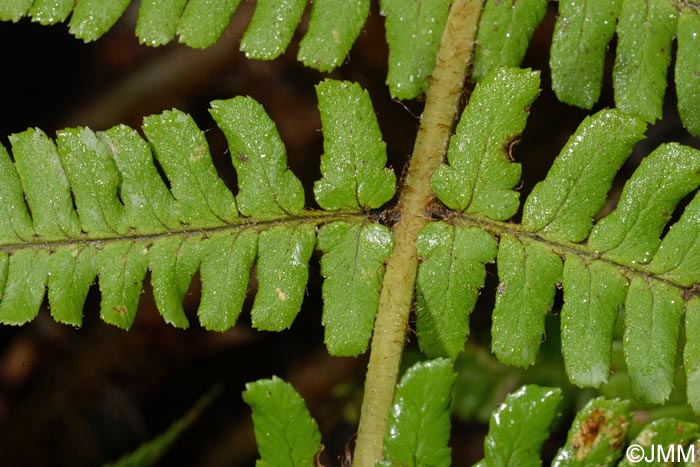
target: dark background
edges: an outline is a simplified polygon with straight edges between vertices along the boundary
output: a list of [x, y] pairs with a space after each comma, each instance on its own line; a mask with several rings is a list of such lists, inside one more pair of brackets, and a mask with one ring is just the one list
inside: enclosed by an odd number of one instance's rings
[[[310, 264], [310, 279], [304, 305], [292, 329], [278, 334], [253, 331], [248, 315], [250, 296], [238, 325], [226, 333], [205, 332], [196, 321], [200, 280], [194, 279], [185, 303], [192, 328], [185, 331], [166, 326], [155, 308], [148, 278], [133, 328], [127, 333], [99, 321], [99, 288], [93, 284], [86, 306], [81, 330], [54, 323], [45, 303], [37, 319], [22, 328], [0, 327], [0, 466], [96, 466], [114, 460], [158, 434], [188, 410], [200, 396], [219, 384], [224, 389], [193, 427], [184, 434], [158, 465], [235, 466], [253, 465], [257, 455], [249, 412], [239, 396], [246, 382], [276, 374], [290, 381], [306, 400], [323, 433], [325, 465], [338, 465], [348, 442], [352, 443], [358, 416], [366, 355], [353, 359], [330, 358], [323, 346], [319, 265], [316, 257]], [[400, 176], [411, 151], [423, 103], [417, 101], [402, 103], [391, 99], [385, 86], [387, 52], [382, 19], [375, 4], [367, 24], [343, 66], [328, 76], [304, 67], [295, 60], [298, 40], [304, 33], [306, 17], [286, 55], [272, 62], [248, 60], [236, 49], [255, 5], [243, 1], [222, 38], [209, 50], [192, 50], [177, 44], [154, 49], [139, 45], [134, 33], [138, 2], [134, 2], [114, 28], [98, 41], [87, 45], [69, 35], [66, 26], [43, 27], [26, 20], [0, 24], [0, 42], [3, 51], [0, 92], [0, 142], [9, 149], [7, 135], [37, 126], [51, 136], [66, 126], [86, 126], [100, 131], [122, 122], [138, 129], [144, 116], [175, 107], [190, 113], [205, 132], [221, 177], [235, 193], [235, 179], [223, 137], [206, 111], [211, 100], [248, 94], [262, 103], [276, 124], [288, 150], [289, 166], [303, 181], [311, 207], [313, 181], [320, 178], [319, 164], [322, 142], [314, 85], [326, 76], [358, 82], [370, 92], [388, 148], [390, 164]], [[469, 465], [481, 458], [485, 415], [505, 394], [527, 380], [560, 385], [563, 377], [558, 345], [556, 308], [548, 321], [548, 334], [539, 368], [529, 374], [499, 366], [484, 350], [488, 340], [496, 268], [489, 268], [486, 287], [473, 314], [469, 351], [460, 361], [452, 445], [455, 465]], [[522, 200], [543, 176], [552, 160], [587, 113], [558, 103], [549, 89], [548, 53], [556, 9], [551, 4], [549, 14], [537, 31], [523, 66], [542, 70], [542, 95], [533, 105], [528, 127], [513, 155], [523, 163]], [[650, 128], [648, 135], [617, 178], [625, 180], [640, 158], [663, 141], [679, 141], [700, 147], [679, 125], [672, 86], [668, 91], [665, 119]], [[573, 408], [591, 394], [569, 391], [560, 426], [569, 422]], [[613, 105], [610, 82], [611, 55], [608, 61], [605, 89], [597, 109]], [[549, 457], [566, 434], [560, 428], [547, 449]], [[416, 358], [414, 341], [409, 343], [408, 359]], [[608, 207], [615, 204], [617, 185]]]

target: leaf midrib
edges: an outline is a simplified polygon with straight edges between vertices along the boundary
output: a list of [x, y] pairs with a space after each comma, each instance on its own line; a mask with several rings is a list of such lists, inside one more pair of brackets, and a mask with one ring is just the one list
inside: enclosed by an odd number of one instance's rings
[[540, 234], [528, 231], [520, 224], [508, 222], [496, 221], [471, 214], [452, 214], [455, 220], [461, 221], [467, 227], [478, 227], [499, 238], [504, 234], [510, 234], [519, 240], [524, 237], [529, 241], [540, 243], [563, 259], [567, 253], [574, 254], [589, 262], [598, 261], [609, 264], [616, 268], [628, 279], [634, 276], [638, 276], [664, 283], [680, 290], [687, 295], [700, 295], [700, 287], [696, 286], [688, 287], [664, 276], [669, 272], [655, 273], [648, 269], [649, 263], [633, 265], [624, 264], [612, 259], [605, 257], [594, 251], [585, 244], [556, 240]]
[[253, 229], [258, 231], [267, 230], [276, 226], [295, 226], [301, 224], [311, 224], [318, 226], [338, 221], [357, 223], [368, 221], [368, 214], [363, 212], [332, 212], [305, 210], [302, 215], [260, 219], [248, 217], [239, 217], [236, 222], [213, 227], [204, 228], [192, 226], [188, 226], [178, 230], [170, 230], [158, 233], [118, 235], [112, 236], [83, 236], [75, 238], [69, 238], [58, 240], [45, 240], [38, 237], [36, 241], [0, 245], [0, 253], [13, 253], [22, 249], [35, 248], [47, 249], [52, 251], [62, 246], [75, 245], [90, 245], [97, 246], [127, 241], [132, 242], [150, 242], [162, 238], [181, 236], [187, 237], [197, 235], [206, 235], [211, 233], [232, 232], [248, 229]]

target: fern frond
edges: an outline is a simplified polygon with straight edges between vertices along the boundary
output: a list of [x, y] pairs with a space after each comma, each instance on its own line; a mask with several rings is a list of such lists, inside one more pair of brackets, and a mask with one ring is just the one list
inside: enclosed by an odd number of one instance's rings
[[[436, 58], [439, 43], [445, 23], [451, 0], [425, 0], [418, 2], [383, 0], [381, 4], [382, 14], [386, 16], [387, 40], [390, 49], [388, 83], [394, 98], [411, 99], [425, 92]], [[205, 48], [211, 46], [220, 38], [241, 0], [141, 0], [135, 32], [141, 43], [152, 46], [160, 46], [170, 42], [177, 36], [180, 42], [194, 48]], [[342, 64], [367, 21], [370, 9], [370, 0], [317, 0], [311, 3], [309, 25], [299, 45], [298, 60], [307, 66], [323, 71], [331, 71]], [[54, 24], [69, 19], [69, 32], [87, 42], [97, 40], [113, 26], [130, 4], [130, 0], [39, 0], [33, 1], [13, 0], [0, 3], [0, 20], [15, 22], [26, 16], [42, 24]], [[273, 60], [287, 49], [300, 22], [307, 4], [307, 0], [258, 0], [253, 17], [241, 41], [240, 49], [251, 59]]]
[[[59, 130], [55, 143], [41, 131], [32, 129], [10, 137], [14, 159], [0, 146], [0, 274], [0, 320], [6, 324], [22, 324], [36, 317], [48, 284], [49, 303], [55, 320], [77, 326], [81, 324], [83, 303], [91, 283], [99, 277], [102, 320], [128, 329], [134, 320], [144, 278], [150, 268], [156, 304], [166, 321], [181, 328], [189, 326], [181, 303], [195, 273], [199, 270], [202, 282], [202, 297], [198, 312], [199, 322], [207, 329], [225, 331], [236, 323], [248, 290], [250, 270], [255, 263], [259, 286], [251, 313], [254, 328], [279, 331], [290, 327], [299, 311], [308, 278], [308, 263], [316, 245], [316, 228], [321, 225], [319, 247], [327, 255], [321, 268], [328, 281], [324, 288], [327, 341], [332, 354], [355, 355], [366, 349], [377, 309], [384, 262], [394, 244], [388, 228], [369, 221], [368, 210], [382, 205], [394, 196], [396, 178], [386, 166], [386, 152], [367, 93], [357, 85], [328, 81], [318, 86], [324, 131], [323, 177], [317, 184], [317, 201], [330, 211], [306, 211], [302, 184], [287, 167], [286, 152], [275, 127], [260, 104], [245, 96], [212, 103], [211, 113], [227, 139], [239, 186], [236, 198], [216, 174], [205, 138], [190, 116], [175, 110], [144, 118], [145, 142], [136, 131], [122, 125], [97, 134], [86, 128]], [[343, 303], [346, 284], [351, 283], [351, 311], [334, 305]], [[157, 171], [155, 159], [168, 179], [169, 189]], [[343, 337], [349, 322], [354, 329], [354, 337]], [[360, 138], [349, 138], [338, 129], [342, 127]]]
[[[664, 453], [674, 451], [672, 461], [679, 461], [693, 458], [689, 450], [699, 445], [697, 424], [669, 418], [656, 419], [642, 427], [633, 440], [628, 436], [633, 422], [629, 401], [599, 397], [590, 400], [577, 413], [570, 427], [566, 441], [559, 449], [552, 463], [552, 467], [598, 466], [604, 467], [631, 466], [641, 459], [658, 459], [658, 448], [662, 448]], [[426, 465], [445, 467], [450, 466], [449, 429], [449, 399], [455, 376], [449, 359], [437, 359], [416, 363], [406, 371], [397, 388], [390, 416], [388, 433], [384, 441], [384, 460], [378, 461], [377, 466], [400, 466], [417, 467]], [[491, 414], [488, 433], [484, 441], [484, 458], [473, 467], [541, 466], [543, 446], [555, 421], [559, 422], [562, 397], [561, 389], [528, 385], [513, 391]], [[259, 465], [266, 465], [274, 459], [274, 465], [309, 465], [319, 448], [320, 438], [315, 421], [311, 418], [300, 397], [286, 382], [275, 377], [248, 384], [243, 398], [252, 406], [256, 437], [262, 459]]]
[[[559, 2], [559, 12], [551, 45], [550, 65], [552, 72], [552, 87], [561, 102], [589, 109], [597, 102], [600, 95], [606, 51], [614, 33], [618, 33], [613, 80], [616, 107], [651, 124], [661, 117], [668, 67], [670, 62], [673, 38], [677, 35], [678, 47], [675, 72], [679, 111], [684, 125], [692, 135], [700, 135], [700, 106], [698, 99], [700, 89], [697, 41], [700, 36], [700, 13], [695, 3], [670, 0], [568, 0]], [[537, 1], [519, 2], [488, 0], [481, 19], [475, 56], [474, 77], [479, 82], [489, 73], [503, 66], [520, 66], [532, 34], [544, 17], [543, 8]]]
[[[619, 466], [632, 466], [643, 460], [653, 460], [646, 465], [662, 465], [658, 455], [659, 446], [665, 452], [674, 452], [672, 461], [680, 460], [677, 456], [678, 448], [687, 449], [698, 434], [698, 425], [668, 418], [652, 421], [626, 446], [625, 439], [630, 426], [629, 402], [616, 399], [595, 398], [589, 401], [585, 407], [578, 412], [570, 428], [566, 443], [558, 452], [552, 463], [552, 467], [594, 466], [608, 467]], [[484, 443], [485, 458], [474, 467], [505, 467], [513, 465], [541, 465], [541, 445], [549, 433], [549, 427], [554, 417], [559, 400], [553, 396], [545, 397], [540, 396], [548, 389], [535, 386], [526, 386], [509, 395], [499, 409], [492, 414], [489, 426], [489, 432]]]
[[[418, 275], [418, 334], [421, 347], [430, 355], [454, 356], [461, 349], [468, 330], [467, 322], [478, 289], [483, 285], [483, 264], [492, 261], [489, 242], [474, 234], [486, 231], [499, 240], [497, 262], [500, 280], [493, 317], [492, 349], [502, 362], [526, 367], [535, 361], [544, 330], [545, 315], [552, 309], [557, 284], [563, 285], [565, 302], [562, 311], [562, 349], [569, 378], [578, 385], [596, 387], [608, 380], [613, 331], [618, 312], [625, 307], [624, 351], [634, 397], [657, 404], [667, 399], [673, 386], [676, 356], [685, 302], [689, 308], [700, 277], [698, 267], [699, 203], [697, 195], [663, 239], [661, 235], [678, 203], [700, 185], [700, 151], [674, 143], [662, 145], [646, 157], [627, 183], [615, 210], [594, 224], [593, 220], [602, 207], [616, 172], [644, 133], [644, 122], [614, 109], [604, 110], [584, 120], [554, 162], [545, 180], [536, 185], [525, 202], [522, 223], [500, 222], [516, 214], [517, 201], [511, 169], [503, 151], [524, 126], [524, 119], [505, 130], [488, 121], [488, 112], [505, 117], [528, 106], [513, 97], [531, 88], [519, 78], [527, 72], [502, 70], [490, 74], [478, 85], [451, 141], [448, 161], [433, 175], [433, 187], [440, 201], [461, 213], [447, 218], [443, 224], [427, 226], [420, 234], [418, 244], [426, 244]], [[686, 366], [689, 403], [698, 410], [697, 365]], [[686, 338], [687, 355], [696, 355], [697, 337], [692, 328]], [[467, 268], [482, 273], [472, 273], [474, 281], [467, 284], [452, 273]], [[487, 111], [482, 89], [498, 99]], [[438, 275], [433, 262], [439, 256], [445, 264]], [[471, 128], [465, 138], [461, 128]], [[461, 240], [473, 229], [470, 240]], [[452, 234], [435, 235], [441, 229]], [[693, 326], [695, 317], [686, 317]]]
[[385, 466], [408, 465], [422, 465], [440, 467], [448, 467], [451, 463], [451, 450], [448, 444], [450, 436], [450, 398], [456, 375], [453, 371], [451, 361], [446, 359], [438, 359], [430, 361], [417, 363], [407, 370], [397, 387], [389, 422], [389, 433], [384, 443], [385, 461], [380, 465]]

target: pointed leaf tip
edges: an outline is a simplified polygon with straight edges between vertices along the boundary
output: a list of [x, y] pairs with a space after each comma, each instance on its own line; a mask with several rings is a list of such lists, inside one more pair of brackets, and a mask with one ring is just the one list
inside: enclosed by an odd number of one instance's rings
[[324, 153], [321, 158], [321, 170], [323, 177], [315, 183], [314, 188], [316, 199], [320, 206], [328, 210], [346, 209], [351, 210], [379, 208], [394, 196], [396, 178], [392, 170], [386, 168], [386, 149], [368, 93], [355, 83], [326, 80], [316, 86], [319, 102], [324, 140]]

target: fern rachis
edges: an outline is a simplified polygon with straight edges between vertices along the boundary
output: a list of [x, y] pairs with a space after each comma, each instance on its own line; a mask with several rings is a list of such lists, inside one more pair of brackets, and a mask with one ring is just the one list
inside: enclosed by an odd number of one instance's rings
[[[667, 48], [675, 29], [679, 35], [678, 75], [693, 78], [692, 36], [684, 29], [695, 23], [694, 5], [651, 0], [650, 14], [632, 19], [633, 0], [578, 25], [566, 19], [582, 2], [564, 2], [552, 54], [555, 88], [562, 99], [590, 108], [601, 85], [595, 71], [581, 96], [571, 86], [569, 49], [592, 69], [610, 38], [610, 15], [620, 18], [615, 97], [623, 111], [605, 109], [586, 119], [524, 203], [521, 222], [510, 221], [521, 203], [515, 188], [520, 178], [520, 166], [511, 160], [510, 143], [522, 131], [539, 83], [538, 72], [500, 67], [518, 64], [541, 15], [519, 18], [521, 5], [504, 1], [500, 10], [489, 1], [483, 15], [491, 26], [512, 13], [519, 41], [487, 37], [490, 30], [481, 26], [476, 50], [479, 83], [453, 135], [450, 134], [480, 2], [453, 2], [417, 141], [399, 202], [400, 221], [392, 229], [373, 223], [368, 212], [392, 197], [394, 180], [384, 167], [383, 145], [368, 98], [350, 84], [329, 81], [319, 86], [319, 101], [325, 100], [324, 92], [337, 95], [320, 106], [326, 154], [321, 158], [323, 178], [314, 189], [321, 212], [306, 211], [301, 184], [286, 167], [285, 151], [272, 123], [252, 98], [213, 102], [213, 114], [229, 143], [240, 191], [234, 197], [212, 171], [205, 140], [190, 118], [177, 110], [146, 118], [144, 132], [171, 188], [164, 186], [150, 160], [152, 151], [134, 131], [122, 126], [96, 134], [84, 128], [59, 132], [56, 145], [36, 129], [12, 137], [12, 156], [2, 153], [4, 198], [12, 200], [2, 227], [1, 282], [6, 282], [0, 312], [5, 322], [17, 324], [35, 315], [48, 283], [48, 297], [57, 320], [78, 324], [87, 286], [98, 274], [103, 300], [103, 319], [127, 328], [133, 320], [142, 280], [149, 268], [161, 312], [169, 322], [185, 326], [181, 303], [193, 274], [199, 269], [204, 289], [198, 319], [209, 329], [224, 330], [235, 324], [245, 296], [248, 272], [254, 266], [260, 282], [252, 312], [253, 326], [277, 331], [289, 327], [297, 314], [307, 279], [307, 263], [315, 247], [322, 252], [327, 348], [336, 355], [362, 353], [370, 334], [375, 309], [379, 305], [355, 462], [372, 466], [383, 455], [400, 460], [402, 448], [421, 450], [409, 441], [383, 441], [417, 276], [417, 331], [421, 349], [429, 355], [456, 357], [464, 347], [469, 317], [484, 279], [484, 265], [496, 259], [500, 280], [493, 319], [492, 350], [502, 360], [513, 365], [528, 366], [535, 360], [558, 284], [563, 287], [562, 351], [570, 379], [580, 385], [596, 387], [608, 379], [615, 319], [625, 309], [624, 352], [634, 394], [643, 401], [662, 403], [672, 392], [676, 352], [685, 307], [686, 337], [684, 354], [689, 403], [697, 410], [696, 247], [685, 239], [698, 236], [694, 201], [665, 236], [661, 237], [675, 205], [698, 187], [698, 151], [675, 144], [659, 146], [629, 180], [615, 211], [594, 222], [615, 174], [644, 131], [644, 121], [657, 119], [663, 89], [653, 88], [655, 99], [642, 103], [633, 95], [647, 84], [644, 72], [634, 73], [624, 68], [630, 62], [654, 75], [665, 73], [668, 61], [625, 56], [638, 46], [628, 31], [650, 28], [640, 46], [644, 50], [662, 43]], [[395, 63], [389, 81], [393, 94], [410, 97], [422, 91], [428, 82], [423, 61], [412, 64], [421, 76], [418, 87], [407, 88]], [[356, 305], [361, 324], [351, 339], [342, 327], [355, 315], [333, 305], [343, 289], [337, 286], [350, 282], [352, 310]], [[451, 387], [449, 360], [418, 368], [406, 376], [405, 387], [422, 387], [410, 378], [429, 378], [430, 371], [443, 372], [442, 393]], [[394, 20], [417, 12], [400, 10], [407, 5], [385, 1], [389, 47], [401, 58]], [[190, 2], [178, 20], [177, 32], [185, 42], [197, 26], [196, 1]], [[604, 32], [591, 55], [571, 47], [574, 38]], [[364, 20], [364, 2], [357, 1], [341, 50]], [[442, 414], [434, 421], [444, 427], [445, 403], [433, 405], [427, 394], [409, 403]], [[343, 126], [366, 125], [358, 132], [369, 139], [353, 149], [353, 138], [335, 146], [343, 138]], [[324, 70], [345, 52], [299, 58]], [[678, 107], [689, 131], [695, 132], [693, 102]], [[424, 216], [434, 193], [449, 210], [435, 209], [439, 216]], [[499, 449], [506, 449], [507, 440], [496, 442], [484, 465], [497, 465]], [[445, 19], [439, 9], [416, 20], [437, 26]], [[323, 9], [333, 2], [318, 2], [316, 33], [324, 30]], [[124, 151], [141, 154], [143, 165], [131, 167]], [[693, 96], [689, 82], [677, 82], [678, 95]], [[403, 381], [397, 397], [409, 399], [416, 389], [404, 389]], [[559, 400], [547, 391], [527, 400]], [[210, 29], [190, 45], [207, 43]], [[389, 257], [381, 297], [382, 263]], [[391, 424], [410, 423], [394, 412]], [[362, 160], [363, 149], [373, 147], [370, 159]], [[88, 187], [97, 184], [101, 190], [95, 197]], [[31, 158], [42, 153], [49, 164]], [[544, 416], [537, 433], [547, 429]], [[56, 180], [40, 188], [40, 180]]]

